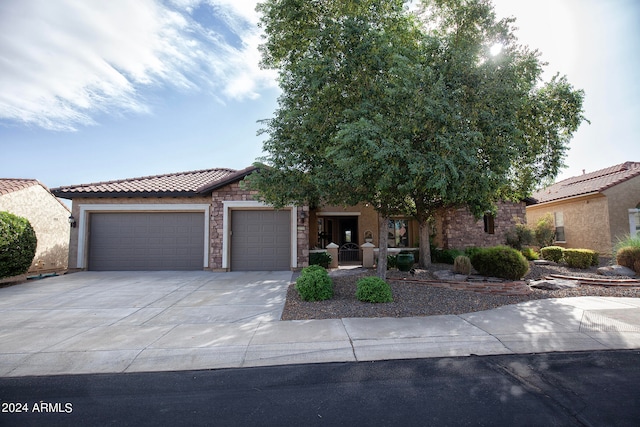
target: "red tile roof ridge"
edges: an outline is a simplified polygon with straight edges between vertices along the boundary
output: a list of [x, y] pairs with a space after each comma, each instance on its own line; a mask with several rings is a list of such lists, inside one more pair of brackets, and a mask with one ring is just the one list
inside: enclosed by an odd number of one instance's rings
[[36, 185], [41, 185], [48, 190], [48, 188], [42, 184], [36, 179], [24, 178], [0, 178], [0, 195], [8, 194], [17, 191]]
[[630, 179], [635, 177], [640, 176], [640, 162], [634, 162], [629, 161], [581, 175], [571, 177], [553, 184], [545, 188], [534, 193], [532, 196], [539, 203], [548, 202], [597, 192], [601, 192]]
[[204, 173], [216, 172], [214, 171], [233, 173], [237, 172], [236, 170], [229, 168], [212, 168], [208, 169], [205, 169], [189, 171], [168, 173], [144, 176], [126, 178], [106, 181], [102, 181], [75, 185], [62, 186], [58, 188], [73, 188], [94, 186], [110, 184], [126, 183], [133, 181], [137, 181], [161, 178], [172, 176], [180, 176]]

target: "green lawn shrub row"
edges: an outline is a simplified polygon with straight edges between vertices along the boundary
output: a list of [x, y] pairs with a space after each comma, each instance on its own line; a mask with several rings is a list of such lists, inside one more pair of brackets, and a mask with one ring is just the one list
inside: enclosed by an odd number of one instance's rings
[[557, 246], [548, 246], [540, 249], [541, 254], [544, 259], [558, 263], [562, 260], [564, 248]]
[[37, 244], [37, 240], [35, 232], [27, 219], [15, 215], [8, 212], [0, 212], [0, 278], [11, 277], [26, 273], [30, 267], [35, 255]]

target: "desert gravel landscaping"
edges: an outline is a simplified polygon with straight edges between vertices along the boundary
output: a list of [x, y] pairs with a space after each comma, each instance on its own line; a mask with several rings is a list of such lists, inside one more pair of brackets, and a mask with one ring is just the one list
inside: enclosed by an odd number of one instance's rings
[[[498, 307], [538, 299], [589, 296], [629, 297], [640, 298], [640, 287], [601, 286], [585, 285], [570, 289], [552, 291], [532, 289], [522, 295], [509, 296], [443, 288], [424, 283], [405, 283], [402, 279], [418, 279], [435, 280], [437, 276], [433, 274], [436, 270], [451, 269], [451, 265], [435, 264], [428, 270], [416, 270], [413, 275], [393, 270], [388, 271], [387, 280], [391, 285], [394, 302], [379, 304], [364, 303], [357, 300], [355, 296], [357, 280], [362, 277], [375, 274], [375, 270], [365, 270], [361, 268], [350, 270], [335, 270], [330, 273], [334, 286], [334, 295], [332, 299], [318, 302], [306, 302], [301, 300], [292, 283], [289, 287], [282, 320], [329, 319], [359, 317], [407, 317], [461, 314], [493, 309]], [[536, 280], [552, 274], [558, 274], [567, 276], [603, 279], [595, 267], [585, 270], [571, 269], [561, 265], [540, 266], [531, 264], [531, 268], [524, 280]], [[607, 265], [605, 259], [600, 265]]]

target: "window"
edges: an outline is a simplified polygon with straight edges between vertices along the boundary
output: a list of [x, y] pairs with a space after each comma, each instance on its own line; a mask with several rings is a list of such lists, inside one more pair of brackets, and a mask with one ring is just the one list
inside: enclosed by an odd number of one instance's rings
[[408, 247], [409, 245], [408, 220], [390, 220], [388, 227], [388, 247]]
[[563, 213], [564, 212], [555, 212], [554, 214], [555, 228], [555, 240], [558, 242], [565, 242], [564, 222]]
[[484, 232], [490, 234], [495, 234], [495, 216], [492, 214], [488, 213], [486, 214], [485, 214], [483, 219], [484, 221]]

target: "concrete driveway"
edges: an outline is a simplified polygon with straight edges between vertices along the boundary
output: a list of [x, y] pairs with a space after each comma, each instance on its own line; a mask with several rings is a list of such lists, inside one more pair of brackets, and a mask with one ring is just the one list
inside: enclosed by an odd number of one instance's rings
[[[28, 282], [20, 285], [0, 289], [0, 375], [43, 374], [75, 372], [105, 372], [122, 371], [139, 359], [142, 351], [164, 350], [166, 355], [171, 354], [170, 348], [199, 348], [224, 341], [233, 344], [243, 345], [249, 333], [259, 324], [279, 320], [285, 303], [287, 287], [292, 277], [292, 272], [240, 272], [222, 273], [200, 272], [83, 272]], [[147, 369], [153, 370], [153, 361]]]

